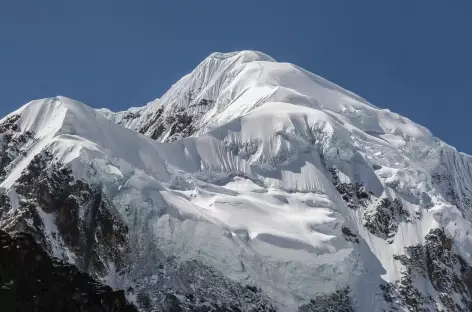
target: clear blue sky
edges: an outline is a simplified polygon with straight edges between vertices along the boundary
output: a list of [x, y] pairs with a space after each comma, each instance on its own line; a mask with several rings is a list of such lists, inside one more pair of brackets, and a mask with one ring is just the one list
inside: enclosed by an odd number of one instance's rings
[[172, 83], [191, 70], [210, 53], [247, 49], [260, 50], [281, 61], [292, 62], [357, 93], [376, 105], [399, 113], [429, 128], [434, 134], [463, 151], [472, 153], [472, 123], [471, 119], [472, 107], [469, 92], [472, 88], [472, 0], [437, 1], [341, 0], [270, 1], [266, 0], [235, 1], [215, 0], [162, 1], [88, 0], [77, 1], [67, 0], [0, 0], [0, 116], [5, 114], [33, 99], [58, 95], [65, 95], [95, 107], [108, 107], [116, 111], [132, 106], [140, 106], [161, 95]]

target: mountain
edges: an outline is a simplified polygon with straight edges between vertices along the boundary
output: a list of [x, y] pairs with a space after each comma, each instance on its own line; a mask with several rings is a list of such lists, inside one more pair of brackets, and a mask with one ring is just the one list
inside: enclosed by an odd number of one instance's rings
[[280, 63], [260, 52], [242, 51], [231, 53], [214, 53], [176, 83], [160, 98], [144, 106], [117, 113], [104, 109], [96, 110], [76, 101], [60, 96], [31, 102], [0, 120], [0, 228], [7, 232], [27, 232], [51, 255], [75, 265], [82, 271], [116, 289], [124, 290], [128, 299], [142, 311], [472, 311], [472, 173], [472, 159], [436, 138], [425, 128], [395, 113], [376, 107], [360, 97], [292, 64]]

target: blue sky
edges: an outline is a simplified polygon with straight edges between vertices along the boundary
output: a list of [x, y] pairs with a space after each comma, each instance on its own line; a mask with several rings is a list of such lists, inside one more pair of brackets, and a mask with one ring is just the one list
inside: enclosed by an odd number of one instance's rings
[[366, 98], [375, 105], [397, 112], [427, 127], [437, 136], [465, 152], [472, 153], [472, 143], [469, 138], [472, 128], [470, 120], [472, 109], [469, 92], [472, 87], [472, 0], [440, 1], [309, 0], [301, 1], [258, 0], [224, 1], [220, 0], [182, 1], [67, 0], [27, 1], [0, 1], [0, 116], [5, 114], [33, 99], [58, 95], [65, 95], [95, 107], [108, 107], [114, 110], [121, 110], [131, 106], [140, 106], [159, 96], [183, 75], [190, 71], [211, 52], [250, 49], [260, 50], [281, 61], [292, 62], [332, 81]]

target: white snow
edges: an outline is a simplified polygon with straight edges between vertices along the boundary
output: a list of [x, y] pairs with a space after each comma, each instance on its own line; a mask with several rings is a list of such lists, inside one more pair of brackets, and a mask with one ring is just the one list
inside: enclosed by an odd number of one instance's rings
[[[184, 77], [159, 99], [144, 107], [116, 113], [104, 109], [94, 110], [65, 96], [31, 102], [13, 114], [21, 114], [21, 130], [34, 132], [38, 140], [0, 186], [9, 190], [36, 153], [46, 149], [53, 153], [56, 160], [72, 166], [76, 177], [93, 182], [99, 181], [128, 224], [132, 233], [154, 240], [164, 254], [202, 260], [235, 279], [256, 284], [287, 307], [305, 302], [320, 292], [329, 292], [346, 283], [351, 284], [358, 301], [359, 311], [378, 311], [381, 307], [378, 286], [383, 280], [392, 281], [399, 278], [401, 268], [392, 255], [404, 253], [403, 247], [420, 243], [431, 228], [442, 226], [454, 235], [456, 244], [465, 251], [469, 262], [472, 248], [472, 227], [456, 207], [450, 204], [431, 182], [432, 171], [440, 162], [470, 174], [471, 158], [456, 151], [432, 136], [428, 130], [397, 114], [375, 107], [360, 97], [292, 64], [278, 62], [260, 52], [245, 51], [238, 53], [215, 53], [205, 60], [191, 73]], [[420, 209], [424, 217], [412, 223], [401, 223], [393, 245], [371, 234], [362, 226], [362, 211], [348, 208], [334, 188], [327, 167], [339, 168], [341, 182], [360, 181], [374, 194], [374, 206], [376, 199], [397, 193], [412, 214]], [[198, 131], [194, 136], [171, 143], [160, 143], [127, 128], [134, 129], [159, 107], [185, 106], [181, 95], [191, 89], [199, 90], [195, 97], [215, 99], [215, 107], [204, 114]], [[340, 232], [344, 225], [360, 235], [362, 242], [359, 246], [346, 241]], [[49, 233], [55, 231], [52, 216], [40, 212]], [[425, 194], [433, 198], [434, 208], [421, 207], [419, 200]], [[129, 112], [141, 117], [123, 119]], [[462, 184], [472, 189], [470, 178]], [[133, 209], [134, 214], [125, 214], [125, 208]], [[446, 149], [450, 154], [438, 160]], [[373, 165], [383, 166], [374, 171]], [[111, 274], [108, 280], [116, 282]]]

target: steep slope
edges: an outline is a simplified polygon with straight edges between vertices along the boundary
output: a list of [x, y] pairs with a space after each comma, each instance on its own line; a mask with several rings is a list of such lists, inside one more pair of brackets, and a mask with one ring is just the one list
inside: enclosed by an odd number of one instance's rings
[[46, 312], [63, 311], [106, 312], [137, 312], [136, 308], [126, 303], [124, 291], [114, 291], [108, 287], [99, 284], [84, 273], [78, 271], [76, 267], [58, 260], [50, 258], [34, 240], [29, 234], [17, 233], [11, 236], [0, 230], [0, 283], [1, 287], [0, 294], [0, 300], [2, 307], [2, 311], [9, 312], [48, 311]]
[[145, 106], [118, 113], [93, 109], [64, 97], [34, 101], [1, 120], [0, 186], [3, 190], [0, 227], [7, 231], [28, 231], [51, 254], [71, 262], [113, 287], [121, 288], [144, 311], [174, 308], [185, 310], [220, 311], [326, 311], [329, 307], [338, 311], [441, 311], [469, 311], [472, 303], [471, 232], [471, 157], [460, 153], [431, 135], [428, 130], [397, 114], [375, 107], [359, 97], [294, 65], [278, 62], [260, 52], [244, 51], [225, 54], [212, 54], [159, 99]]

